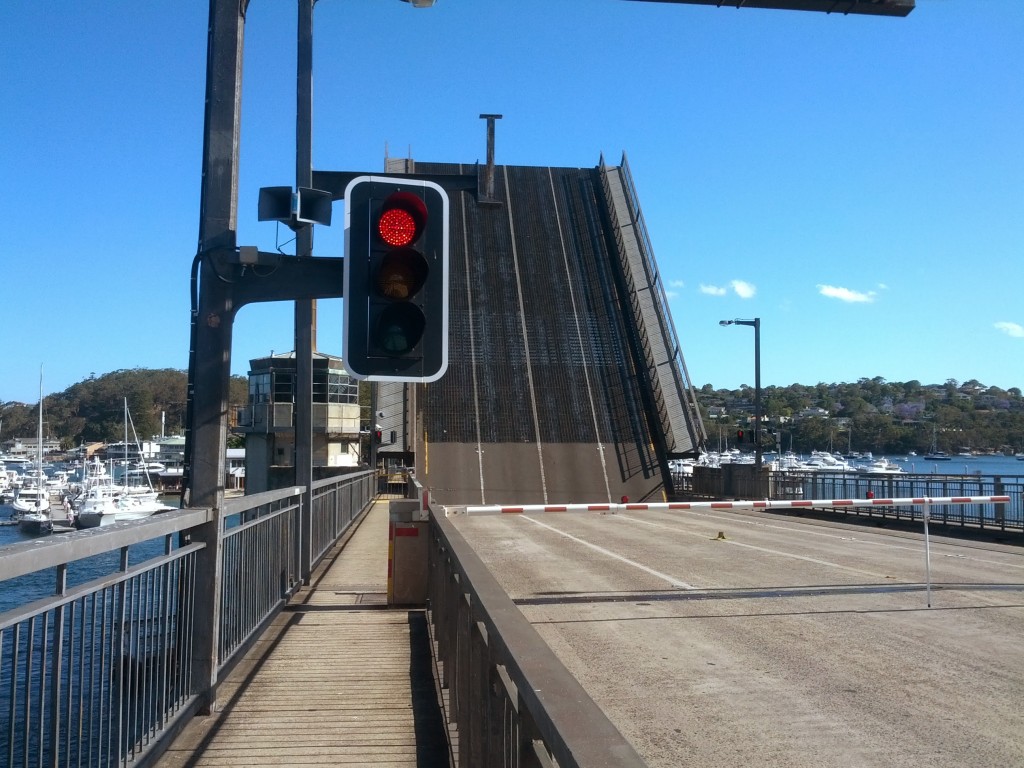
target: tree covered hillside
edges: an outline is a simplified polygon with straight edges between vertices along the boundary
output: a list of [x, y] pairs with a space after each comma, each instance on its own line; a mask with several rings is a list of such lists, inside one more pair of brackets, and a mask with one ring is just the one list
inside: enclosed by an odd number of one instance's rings
[[[125, 369], [86, 379], [59, 393], [44, 395], [44, 435], [58, 438], [65, 449], [85, 442], [109, 442], [122, 440], [124, 435], [124, 401], [125, 397], [139, 440], [146, 440], [161, 433], [161, 413], [164, 413], [166, 434], [183, 433], [185, 424], [187, 375], [185, 371], [170, 369]], [[35, 436], [37, 429], [37, 404], [5, 403], [0, 406], [2, 429], [1, 441]], [[248, 384], [245, 377], [236, 376], [231, 379], [231, 405], [244, 405], [247, 401]]]
[[[1020, 388], [1001, 389], [972, 380], [962, 383], [952, 380], [936, 385], [924, 385], [917, 381], [890, 383], [879, 377], [850, 383], [762, 387], [762, 409], [765, 431], [778, 435], [781, 449], [805, 453], [816, 449], [864, 451], [889, 455], [936, 450], [952, 453], [966, 449], [979, 452], [1015, 453], [1024, 450], [1024, 402]], [[697, 394], [712, 448], [722, 439], [729, 439], [735, 428], [752, 424], [754, 391], [749, 385], [736, 390], [717, 390], [707, 384]]]

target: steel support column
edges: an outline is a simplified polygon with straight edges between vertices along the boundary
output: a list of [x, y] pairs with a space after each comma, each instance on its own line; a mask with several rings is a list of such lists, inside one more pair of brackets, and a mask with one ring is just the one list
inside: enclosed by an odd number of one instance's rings
[[[308, 582], [311, 570], [312, 528], [311, 496], [312, 476], [312, 400], [313, 354], [316, 347], [316, 309], [314, 300], [302, 299], [294, 303], [294, 335], [296, 370], [295, 391], [295, 485], [306, 488], [300, 515], [300, 530], [298, 538], [300, 567], [304, 582]], [[296, 189], [312, 186], [312, 76], [313, 0], [298, 0], [296, 136]], [[313, 246], [313, 224], [299, 224], [296, 234], [296, 257], [311, 258]]]
[[233, 253], [236, 247], [240, 104], [245, 2], [237, 0], [210, 0], [200, 226], [197, 258], [199, 284], [197, 301], [192, 314], [185, 475], [183, 479], [183, 506], [209, 506], [213, 512], [211, 522], [193, 530], [192, 538], [207, 544], [197, 558], [197, 577], [206, 587], [196, 595], [196, 621], [193, 635], [196, 660], [193, 689], [203, 701], [202, 709], [208, 712], [214, 710], [221, 583], [221, 516], [224, 495], [231, 342], [234, 305], [230, 284], [224, 284], [214, 270], [215, 255], [226, 252]]

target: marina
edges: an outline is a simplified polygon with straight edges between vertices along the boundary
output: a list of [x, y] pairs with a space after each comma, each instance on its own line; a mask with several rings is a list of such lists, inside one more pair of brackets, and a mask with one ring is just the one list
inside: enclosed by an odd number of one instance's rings
[[[764, 452], [764, 465], [775, 471], [835, 471], [871, 474], [884, 473], [986, 475], [1024, 475], [1024, 454], [1004, 455], [1000, 454], [958, 455], [937, 459], [935, 455], [896, 455], [875, 457], [871, 454], [845, 455], [823, 451], [813, 451], [807, 455], [800, 455], [790, 452], [780, 453]], [[754, 454], [731, 449], [720, 452], [709, 452], [694, 460], [678, 460], [670, 463], [676, 472], [686, 472], [694, 466], [720, 466], [724, 464], [753, 465]]]
[[133, 483], [128, 470], [123, 470], [108, 473], [103, 463], [93, 462], [72, 471], [46, 466], [41, 475], [13, 473], [13, 480], [6, 474], [7, 483], [0, 493], [0, 545], [7, 543], [8, 532], [15, 531], [27, 537], [66, 532], [124, 521], [140, 519], [176, 508], [177, 497], [161, 493], [148, 484]]

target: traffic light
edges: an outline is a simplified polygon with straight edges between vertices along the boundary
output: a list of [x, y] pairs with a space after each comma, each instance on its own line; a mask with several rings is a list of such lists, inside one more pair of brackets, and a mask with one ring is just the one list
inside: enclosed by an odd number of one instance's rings
[[352, 180], [345, 190], [344, 322], [343, 359], [345, 367], [354, 378], [376, 381], [435, 381], [445, 373], [448, 361], [448, 278], [449, 202], [446, 192], [434, 182], [379, 176], [361, 176]]
[[746, 440], [745, 439], [745, 433], [743, 429], [737, 429], [736, 434], [736, 441], [737, 445], [745, 444]]

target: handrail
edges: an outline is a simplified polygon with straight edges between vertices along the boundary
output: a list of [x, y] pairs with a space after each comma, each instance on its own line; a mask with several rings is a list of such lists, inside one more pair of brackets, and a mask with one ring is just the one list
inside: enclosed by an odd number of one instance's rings
[[[450, 702], [449, 718], [458, 723], [460, 765], [550, 765], [554, 762], [562, 768], [589, 768], [604, 767], [640, 768], [646, 764], [531, 625], [481, 560], [439, 508], [431, 507], [430, 608]], [[515, 761], [502, 763], [511, 755]]]
[[0, 548], [0, 581], [3, 581], [137, 544], [207, 523], [212, 519], [212, 512], [208, 509], [171, 510], [144, 520], [117, 523], [107, 526], [79, 531], [61, 536], [52, 536], [35, 540], [29, 543], [9, 545]]
[[314, 482], [310, 511], [305, 509], [305, 488], [294, 487], [226, 500], [220, 510], [206, 508], [174, 510], [147, 518], [0, 547], [0, 730], [0, 765], [90, 765], [105, 768], [147, 760], [160, 753], [186, 718], [215, 701], [217, 687], [229, 669], [281, 609], [296, 586], [309, 580], [297, 555], [297, 543], [337, 539], [365, 513], [373, 496], [374, 472], [361, 472]]

